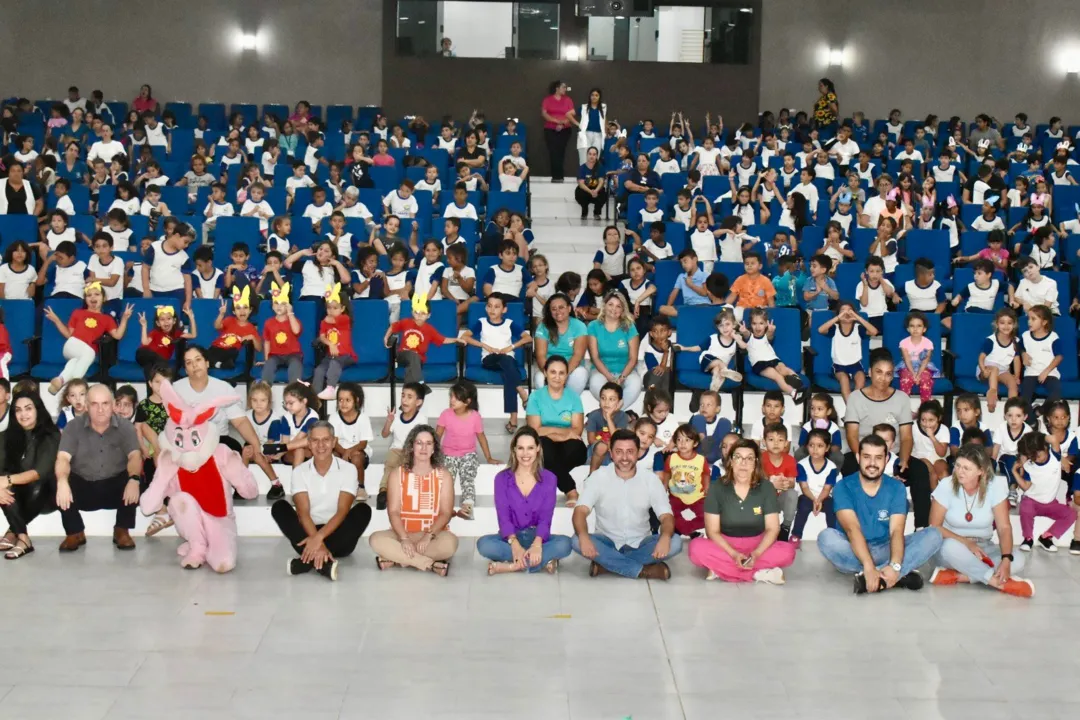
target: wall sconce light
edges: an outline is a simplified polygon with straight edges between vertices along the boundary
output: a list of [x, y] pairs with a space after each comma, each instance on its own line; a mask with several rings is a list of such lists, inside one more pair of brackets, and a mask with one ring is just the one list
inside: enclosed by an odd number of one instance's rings
[[828, 65], [831, 66], [842, 67], [844, 63], [844, 59], [845, 53], [843, 49], [830, 49], [828, 52]]
[[265, 50], [267, 46], [267, 36], [264, 32], [247, 33], [238, 30], [235, 34], [233, 42], [236, 49], [241, 52], [260, 52]]
[[563, 59], [570, 61], [578, 61], [582, 58], [581, 48], [577, 45], [566, 45], [563, 49]]
[[1065, 69], [1067, 75], [1076, 75], [1080, 74], [1080, 51], [1074, 51], [1067, 54], [1065, 60]]

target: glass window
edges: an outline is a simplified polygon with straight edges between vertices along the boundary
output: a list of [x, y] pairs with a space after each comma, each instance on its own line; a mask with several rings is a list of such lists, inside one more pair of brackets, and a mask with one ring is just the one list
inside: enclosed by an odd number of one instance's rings
[[557, 59], [559, 46], [559, 5], [554, 2], [513, 3], [509, 2], [480, 2], [468, 0], [399, 0], [397, 7], [397, 51], [398, 55], [425, 56], [441, 54], [455, 57]]
[[647, 62], [675, 62], [733, 64], [749, 64], [753, 26], [753, 8], [734, 6], [670, 6], [656, 5], [651, 17], [588, 17], [588, 58], [594, 60], [623, 60]]
[[559, 49], [559, 5], [554, 3], [517, 3], [517, 20], [516, 45], [517, 57], [529, 59], [558, 59]]
[[430, 2], [425, 0], [399, 0], [397, 16], [397, 54], [411, 56], [436, 55], [440, 49], [439, 22], [438, 17], [439, 3]]

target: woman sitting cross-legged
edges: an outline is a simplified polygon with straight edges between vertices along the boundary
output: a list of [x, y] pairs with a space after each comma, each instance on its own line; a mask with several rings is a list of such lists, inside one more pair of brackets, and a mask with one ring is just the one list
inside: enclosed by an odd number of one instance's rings
[[741, 439], [729, 450], [725, 473], [710, 490], [705, 501], [705, 537], [692, 540], [689, 547], [691, 563], [709, 569], [708, 579], [720, 578], [732, 582], [758, 582], [781, 584], [785, 582], [782, 568], [790, 566], [795, 559], [796, 547], [790, 543], [777, 540], [779, 532], [779, 508], [776, 493], [770, 483], [765, 482], [758, 445], [753, 440]]
[[408, 566], [446, 576], [450, 568], [449, 560], [457, 550], [458, 538], [447, 529], [454, 512], [454, 481], [445, 465], [435, 429], [426, 424], [415, 427], [408, 435], [403, 448], [404, 464], [395, 470], [387, 486], [387, 513], [391, 529], [373, 533], [369, 540], [380, 571], [397, 566]]
[[[930, 581], [933, 585], [952, 585], [960, 583], [982, 583], [1007, 594], [1023, 597], [1033, 597], [1035, 589], [1033, 582], [1013, 575], [1024, 567], [1025, 558], [1022, 553], [1015, 556], [1008, 498], [1008, 486], [1005, 478], [995, 475], [993, 462], [984, 447], [971, 443], [958, 449], [952, 476], [942, 480], [932, 494], [930, 525], [939, 528], [944, 541], [935, 559], [937, 564]], [[995, 528], [999, 539], [997, 544], [993, 539]]]
[[37, 392], [17, 392], [12, 403], [14, 420], [0, 437], [0, 473], [0, 506], [9, 523], [9, 530], [0, 540], [0, 551], [5, 551], [5, 559], [18, 559], [35, 550], [28, 534], [28, 524], [38, 516], [55, 510], [54, 500], [56, 491], [54, 467], [59, 447], [60, 435], [45, 408]]
[[480, 555], [490, 560], [488, 567], [488, 575], [526, 570], [533, 572], [543, 569], [549, 573], [556, 573], [559, 560], [568, 556], [572, 550], [569, 537], [550, 534], [557, 493], [557, 479], [551, 471], [543, 469], [542, 452], [538, 432], [529, 426], [518, 430], [512, 438], [509, 468], [503, 470], [495, 476], [495, 503], [499, 524], [499, 534], [480, 537], [477, 541], [477, 549]]

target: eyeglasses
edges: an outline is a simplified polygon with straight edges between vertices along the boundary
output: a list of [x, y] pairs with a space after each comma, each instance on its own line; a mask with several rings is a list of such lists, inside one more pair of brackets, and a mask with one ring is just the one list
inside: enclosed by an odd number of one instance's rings
[[756, 456], [748, 455], [732, 455], [732, 462], [741, 463], [756, 462]]

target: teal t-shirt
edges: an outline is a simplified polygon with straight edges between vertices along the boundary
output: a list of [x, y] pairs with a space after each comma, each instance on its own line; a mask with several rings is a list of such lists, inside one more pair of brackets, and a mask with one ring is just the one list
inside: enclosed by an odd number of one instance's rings
[[574, 341], [578, 338], [587, 334], [586, 325], [576, 317], [570, 317], [567, 332], [559, 334], [557, 342], [552, 342], [547, 327], [542, 323], [538, 325], [535, 338], [544, 338], [548, 343], [548, 357], [556, 355], [564, 358], [569, 361], [573, 357], [574, 347]]
[[629, 361], [630, 343], [631, 339], [638, 336], [637, 328], [631, 323], [628, 328], [619, 327], [614, 331], [609, 331], [601, 319], [590, 324], [588, 334], [597, 339], [598, 350], [601, 362], [614, 374], [619, 374]]
[[552, 398], [547, 387], [532, 391], [527, 404], [526, 411], [526, 416], [539, 416], [541, 420], [541, 425], [545, 427], [567, 428], [572, 425], [572, 415], [578, 413], [583, 414], [583, 407], [580, 397], [567, 389], [563, 390], [562, 396], [557, 400]]

